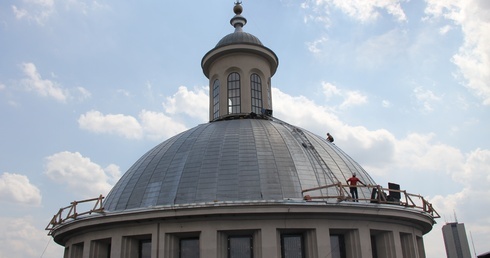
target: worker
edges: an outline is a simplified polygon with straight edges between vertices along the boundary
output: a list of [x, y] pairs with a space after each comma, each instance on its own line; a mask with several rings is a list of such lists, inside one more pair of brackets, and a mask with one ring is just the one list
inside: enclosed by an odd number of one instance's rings
[[334, 142], [334, 138], [328, 133], [327, 134], [327, 141], [331, 142], [332, 144]]
[[356, 174], [353, 174], [352, 177], [347, 180], [347, 182], [350, 186], [350, 192], [354, 202], [358, 202], [358, 196], [357, 183], [359, 183], [365, 186], [366, 186], [360, 179], [356, 177]]

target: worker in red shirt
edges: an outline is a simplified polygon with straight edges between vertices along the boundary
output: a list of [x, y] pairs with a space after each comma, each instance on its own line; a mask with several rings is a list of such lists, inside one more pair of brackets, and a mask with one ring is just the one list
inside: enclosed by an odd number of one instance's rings
[[357, 184], [358, 182], [363, 185], [366, 186], [361, 180], [356, 177], [356, 174], [353, 174], [352, 177], [347, 180], [347, 182], [350, 186], [350, 192], [352, 197], [354, 201], [354, 202], [358, 202], [358, 195]]

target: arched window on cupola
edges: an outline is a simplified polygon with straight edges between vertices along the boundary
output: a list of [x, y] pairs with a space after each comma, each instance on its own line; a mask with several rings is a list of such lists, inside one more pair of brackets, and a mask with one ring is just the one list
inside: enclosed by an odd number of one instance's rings
[[261, 114], [262, 112], [262, 85], [260, 76], [255, 73], [251, 75], [251, 99], [252, 103], [251, 104], [252, 108], [252, 112], [256, 113], [257, 114]]
[[231, 114], [237, 114], [241, 112], [240, 93], [240, 76], [238, 73], [234, 72], [228, 75], [227, 83], [228, 95], [228, 113]]
[[216, 79], [213, 84], [213, 119], [217, 119], [220, 116], [219, 111], [219, 92], [220, 84], [219, 80]]

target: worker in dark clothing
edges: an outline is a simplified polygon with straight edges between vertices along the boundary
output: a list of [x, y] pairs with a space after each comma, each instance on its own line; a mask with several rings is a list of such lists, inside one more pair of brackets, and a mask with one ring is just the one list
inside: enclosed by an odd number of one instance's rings
[[347, 182], [350, 186], [350, 192], [352, 197], [354, 201], [354, 202], [358, 202], [358, 195], [357, 184], [358, 182], [363, 185], [366, 186], [363, 182], [361, 182], [359, 178], [356, 177], [356, 174], [353, 174], [352, 177], [347, 180]]
[[334, 142], [334, 138], [328, 133], [327, 134], [327, 141], [331, 142], [332, 144]]

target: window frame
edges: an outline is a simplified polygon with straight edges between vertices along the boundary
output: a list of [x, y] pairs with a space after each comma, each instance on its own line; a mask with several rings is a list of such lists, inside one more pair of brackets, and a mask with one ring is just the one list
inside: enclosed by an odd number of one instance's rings
[[289, 237], [296, 236], [300, 238], [300, 245], [301, 251], [300, 258], [302, 258], [306, 257], [305, 237], [305, 236], [304, 232], [299, 232], [295, 233], [283, 233], [280, 235], [281, 249], [281, 257], [284, 258], [295, 258], [298, 256], [286, 256], [287, 254], [285, 248], [284, 241], [285, 237]]
[[183, 237], [178, 239], [178, 246], [179, 244], [178, 251], [178, 257], [181, 258], [187, 258], [182, 256], [182, 241], [194, 240], [197, 241], [197, 257], [200, 257], [200, 242], [199, 237]]
[[227, 80], [227, 86], [228, 114], [237, 114], [241, 113], [241, 83], [240, 78], [241, 80], [240, 74], [237, 72], [233, 72], [228, 75]]
[[213, 119], [215, 119], [219, 118], [219, 100], [220, 82], [217, 78], [213, 83], [213, 93], [212, 91], [213, 97]]
[[229, 258], [233, 258], [231, 255], [231, 250], [230, 239], [233, 238], [248, 238], [249, 242], [250, 256], [247, 257], [249, 258], [253, 258], [254, 256], [253, 239], [253, 235], [251, 234], [246, 234], [242, 235], [228, 235], [227, 238], [227, 257]]
[[[138, 258], [151, 258], [152, 240], [150, 239], [139, 239], [138, 244]], [[149, 250], [147, 250], [145, 251], [149, 251], [149, 257], [143, 256], [143, 255], [147, 253], [144, 253], [144, 246], [148, 244], [149, 244]]]
[[262, 80], [261, 78], [258, 74], [254, 73], [250, 76], [251, 96], [251, 111], [257, 114], [261, 114], [262, 112], [263, 105], [262, 94]]

